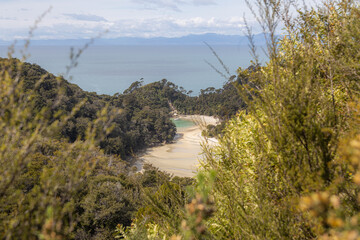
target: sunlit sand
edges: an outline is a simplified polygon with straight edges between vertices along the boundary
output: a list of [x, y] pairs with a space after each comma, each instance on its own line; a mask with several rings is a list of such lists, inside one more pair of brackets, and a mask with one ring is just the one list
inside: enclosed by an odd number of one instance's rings
[[141, 158], [144, 162], [149, 163], [163, 171], [182, 177], [193, 177], [196, 173], [199, 164], [198, 160], [201, 156], [202, 151], [201, 144], [205, 139], [200, 135], [202, 130], [206, 125], [211, 124], [215, 125], [218, 122], [216, 118], [208, 116], [192, 115], [188, 115], [184, 116], [179, 116], [180, 119], [193, 120], [197, 125], [187, 128], [182, 128], [178, 129], [179, 138], [174, 143], [148, 149], [146, 153]]

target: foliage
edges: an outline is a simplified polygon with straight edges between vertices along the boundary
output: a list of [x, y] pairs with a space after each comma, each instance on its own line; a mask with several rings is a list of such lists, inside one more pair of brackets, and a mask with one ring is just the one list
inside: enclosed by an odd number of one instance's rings
[[[146, 147], [166, 142], [171, 142], [176, 132], [175, 125], [171, 122], [168, 107], [158, 104], [161, 96], [154, 94], [146, 89], [140, 92], [133, 93], [122, 95], [109, 96], [86, 92], [81, 89], [76, 85], [68, 82], [61, 77], [56, 77], [35, 64], [22, 63], [20, 70], [18, 60], [14, 59], [8, 60], [3, 58], [1, 61], [10, 65], [12, 70], [11, 77], [17, 77], [23, 82], [22, 87], [25, 92], [33, 92], [34, 104], [33, 108], [34, 114], [42, 108], [49, 108], [48, 114], [50, 114], [49, 119], [55, 120], [59, 111], [63, 114], [70, 114], [72, 110], [80, 103], [82, 107], [76, 111], [64, 124], [58, 131], [58, 137], [62, 137], [68, 138], [70, 142], [85, 139], [87, 126], [97, 118], [97, 112], [101, 111], [104, 107], [108, 106], [110, 112], [119, 112], [115, 115], [111, 117], [109, 113], [107, 117], [112, 119], [112, 130], [99, 144], [102, 149], [107, 153], [120, 155], [124, 158]], [[154, 99], [143, 99], [150, 95]]]
[[359, 175], [360, 177], [359, 168], [360, 155], [359, 148], [359, 125], [360, 121], [359, 108], [359, 99], [357, 102], [349, 105], [354, 115], [350, 127], [350, 131], [343, 136], [339, 144], [339, 157], [336, 162], [341, 166], [346, 166], [341, 169], [337, 169], [344, 174], [339, 174], [336, 178], [333, 184], [323, 191], [306, 194], [301, 198], [299, 207], [301, 211], [307, 212], [314, 232], [319, 236], [319, 239], [358, 239], [360, 236], [359, 219], [360, 215], [359, 210], [360, 203], [359, 200], [360, 186]]
[[[25, 63], [15, 59], [0, 59], [0, 98], [0, 135], [2, 136], [0, 144], [0, 238], [9, 239], [112, 239], [117, 224], [129, 226], [135, 213], [143, 204], [144, 195], [141, 189], [146, 188], [150, 191], [154, 191], [162, 184], [170, 180], [170, 176], [160, 172], [150, 166], [144, 167], [144, 173], [135, 173], [127, 169], [128, 165], [116, 155], [108, 155], [111, 153], [127, 155], [144, 147], [172, 139], [175, 133], [173, 125], [170, 121], [168, 111], [160, 108], [151, 109], [138, 99], [141, 95], [113, 96], [99, 95], [82, 91], [78, 86], [69, 83], [61, 77], [56, 77], [36, 65]], [[178, 183], [189, 184], [187, 180], [174, 178]]]
[[[308, 212], [300, 211], [297, 206], [302, 200], [301, 196], [306, 195], [310, 192], [328, 192], [329, 197], [333, 194], [340, 196], [341, 201], [347, 202], [346, 209], [351, 215], [358, 211], [358, 206], [349, 177], [346, 170], [349, 166], [344, 161], [338, 161], [341, 157], [338, 150], [340, 137], [348, 132], [351, 120], [349, 105], [350, 101], [359, 97], [358, 85], [359, 73], [358, 56], [352, 51], [359, 52], [359, 46], [354, 45], [358, 40], [359, 22], [354, 20], [358, 15], [358, 7], [347, 1], [325, 5], [317, 11], [313, 10], [298, 13], [299, 17], [293, 21], [286, 13], [279, 15], [282, 4], [278, 1], [259, 1], [262, 13], [266, 14], [267, 22], [263, 22], [264, 26], [270, 33], [269, 50], [270, 60], [268, 64], [256, 72], [239, 71], [239, 75], [248, 79], [248, 83], [238, 85], [239, 94], [248, 106], [248, 114], [241, 114], [229, 125], [218, 149], [209, 150], [204, 166], [205, 169], [218, 171], [218, 179], [214, 192], [218, 210], [209, 224], [217, 238], [240, 239], [310, 239], [318, 236], [328, 229], [329, 225], [310, 224]], [[283, 18], [287, 33], [276, 44], [272, 28]], [[217, 224], [211, 225], [212, 221]]]
[[[200, 237], [209, 235], [204, 225], [205, 220], [209, 218], [214, 210], [212, 201], [209, 196], [210, 189], [214, 180], [214, 175], [210, 176], [211, 177], [199, 175], [198, 180], [198, 184], [188, 186], [193, 183], [193, 179], [184, 179], [174, 178], [169, 182], [165, 182], [159, 187], [157, 191], [152, 193], [145, 189], [146, 195], [144, 207], [139, 210], [135, 219], [131, 227], [125, 228], [121, 225], [117, 226], [116, 233], [116, 238], [131, 239], [180, 239], [183, 233], [187, 236], [186, 239], [193, 239], [190, 237], [194, 234]], [[202, 194], [196, 194], [196, 190], [202, 191]]]
[[[192, 221], [200, 213], [196, 210], [189, 210], [188, 204], [178, 211], [182, 212], [188, 210], [188, 215], [183, 215], [183, 220], [189, 224], [178, 225], [169, 229], [168, 224], [175, 222], [167, 219], [167, 224], [160, 221], [152, 223], [157, 226], [157, 233], [167, 239], [199, 239], [358, 239], [360, 235], [359, 230], [359, 133], [359, 73], [360, 11], [357, 2], [344, 0], [327, 2], [317, 9], [299, 10], [296, 19], [290, 16], [289, 9], [296, 6], [283, 1], [266, 1], [258, 0], [259, 14], [257, 16], [268, 40], [267, 44], [270, 61], [263, 67], [257, 67], [239, 71], [238, 93], [247, 106], [246, 111], [242, 111], [228, 123], [217, 147], [204, 146], [205, 158], [202, 164], [205, 173], [210, 174], [215, 170], [216, 176], [210, 195], [216, 210], [209, 218], [201, 219], [200, 224], [206, 235], [201, 235]], [[284, 26], [284, 35], [278, 39], [275, 30], [280, 23]], [[193, 207], [204, 200], [194, 198]], [[204, 194], [205, 189], [197, 189], [198, 194]]]
[[202, 135], [208, 137], [212, 138], [216, 137], [221, 136], [223, 135], [223, 131], [225, 128], [227, 122], [224, 121], [217, 125], [214, 125], [210, 124], [205, 127], [207, 128], [202, 131]]
[[160, 108], [167, 112], [174, 110], [169, 107], [169, 103], [172, 104], [175, 109], [182, 114], [196, 114], [216, 116], [224, 120], [231, 118], [231, 116], [235, 115], [238, 110], [246, 107], [237, 92], [235, 85], [242, 80], [233, 78], [223, 85], [223, 88], [217, 89], [210, 87], [204, 90], [201, 90], [199, 96], [190, 96], [191, 91], [188, 92], [184, 89], [165, 79], [143, 86], [141, 82], [134, 82], [128, 89], [124, 91], [124, 95], [135, 94], [140, 105], [146, 105], [153, 109]]
[[236, 114], [236, 112], [247, 107], [244, 102], [237, 93], [237, 89], [233, 86], [237, 84], [242, 80], [238, 79], [231, 79], [226, 83], [224, 84], [223, 88], [217, 89], [210, 87], [204, 90], [201, 90], [199, 96], [192, 97], [186, 95], [178, 99], [172, 100], [176, 109], [185, 114], [199, 114], [203, 115], [216, 116], [223, 120], [227, 120]]
[[[36, 91], [48, 76], [44, 75], [37, 79], [32, 90], [23, 91], [25, 83], [21, 77], [22, 63], [18, 61], [14, 62], [1, 59], [0, 66], [0, 82], [1, 88], [0, 95], [0, 133], [1, 137], [0, 148], [0, 161], [1, 166], [0, 173], [0, 198], [1, 220], [0, 229], [1, 237], [7, 239], [56, 239], [70, 236], [77, 222], [74, 210], [75, 205], [73, 197], [83, 182], [97, 163], [99, 154], [94, 144], [96, 140], [95, 136], [100, 136], [108, 133], [109, 123], [105, 117], [106, 109], [98, 113], [97, 117], [86, 129], [86, 138], [83, 142], [77, 141], [71, 144], [49, 138], [53, 133], [58, 131], [78, 110], [82, 103], [77, 104], [71, 111], [69, 115], [64, 115], [58, 112], [54, 113], [56, 119], [49, 117], [53, 110], [51, 106], [38, 108]], [[103, 131], [98, 131], [98, 127], [101, 123]], [[39, 111], [34, 111], [37, 107]], [[53, 105], [55, 108], [56, 100]]]

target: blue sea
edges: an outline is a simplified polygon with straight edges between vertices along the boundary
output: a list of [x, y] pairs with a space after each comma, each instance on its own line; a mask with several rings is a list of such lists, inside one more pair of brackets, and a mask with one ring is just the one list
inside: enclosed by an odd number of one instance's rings
[[[121, 93], [130, 86], [132, 82], [142, 79], [145, 84], [160, 80], [164, 78], [182, 87], [187, 91], [193, 90], [192, 96], [199, 94], [200, 90], [209, 87], [221, 88], [226, 81], [226, 79], [216, 72], [207, 62], [209, 62], [222, 72], [226, 73], [222, 66], [209, 48], [205, 46], [91, 46], [84, 51], [79, 58], [77, 67], [71, 70], [70, 75], [66, 77], [71, 82], [76, 84], [86, 91], [112, 95], [116, 93]], [[27, 61], [32, 63], [36, 63], [48, 71], [56, 75], [63, 74], [66, 72], [66, 68], [70, 63], [70, 47], [66, 46], [33, 46], [28, 49], [29, 57]], [[247, 68], [250, 64], [251, 57], [248, 47], [244, 46], [212, 46], [217, 54], [228, 68], [231, 74], [235, 74], [238, 67]], [[7, 56], [7, 47], [0, 46], [0, 56], [3, 57]], [[14, 56], [17, 57], [21, 56], [18, 51]]]

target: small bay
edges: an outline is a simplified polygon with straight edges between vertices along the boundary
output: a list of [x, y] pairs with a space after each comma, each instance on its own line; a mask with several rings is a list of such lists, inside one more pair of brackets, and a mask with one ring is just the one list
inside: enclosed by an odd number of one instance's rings
[[[177, 128], [178, 135], [175, 139], [173, 143], [147, 149], [146, 153], [139, 158], [142, 159], [135, 164], [141, 170], [143, 162], [149, 163], [162, 170], [175, 175], [175, 176], [188, 177], [193, 177], [196, 173], [197, 169], [199, 166], [199, 161], [202, 157], [202, 150], [201, 143], [207, 140], [201, 136], [202, 126], [198, 123], [203, 123], [204, 125], [213, 124], [217, 124], [218, 120], [214, 117], [197, 115], [181, 115], [178, 120], [173, 120]], [[213, 142], [208, 144], [217, 144]]]
[[177, 118], [179, 119], [172, 119], [172, 120], [176, 127], [178, 131], [184, 129], [194, 126], [196, 124], [193, 121], [181, 119]]

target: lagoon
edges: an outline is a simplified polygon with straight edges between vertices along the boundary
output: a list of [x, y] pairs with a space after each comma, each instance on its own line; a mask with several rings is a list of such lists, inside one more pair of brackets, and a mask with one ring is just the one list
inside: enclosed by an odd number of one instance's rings
[[178, 131], [180, 131], [187, 128], [194, 126], [195, 124], [194, 122], [190, 120], [187, 120], [179, 118], [177, 119], [171, 119], [175, 125]]

